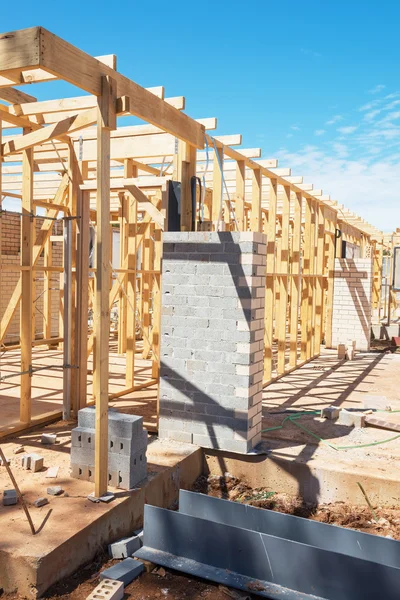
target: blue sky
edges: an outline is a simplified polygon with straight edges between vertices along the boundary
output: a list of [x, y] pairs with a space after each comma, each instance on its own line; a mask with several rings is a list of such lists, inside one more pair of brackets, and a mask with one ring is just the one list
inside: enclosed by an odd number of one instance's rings
[[[304, 175], [306, 180], [387, 232], [400, 225], [399, 191], [400, 187], [400, 98], [398, 26], [400, 18], [400, 2], [384, 1], [379, 3], [337, 0], [329, 5], [321, 1], [239, 2], [222, 0], [194, 3], [177, 0], [171, 3], [158, 1], [116, 4], [114, 12], [112, 3], [70, 0], [66, 3], [21, 0], [18, 5], [7, 3], [2, 7], [1, 32], [41, 25], [93, 55], [115, 53], [118, 57], [118, 70], [145, 86], [165, 85], [167, 96], [185, 95], [187, 113], [196, 118], [218, 117], [218, 134], [243, 133], [243, 147], [262, 147], [264, 158], [279, 158], [280, 166], [291, 167], [293, 175]], [[58, 83], [34, 89], [41, 99], [60, 96], [66, 91]]]

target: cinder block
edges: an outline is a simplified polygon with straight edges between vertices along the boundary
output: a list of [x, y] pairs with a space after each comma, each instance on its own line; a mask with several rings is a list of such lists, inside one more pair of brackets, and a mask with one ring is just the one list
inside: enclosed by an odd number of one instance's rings
[[95, 453], [94, 449], [85, 448], [79, 447], [71, 447], [71, 463], [76, 464], [81, 464], [85, 465], [89, 467], [94, 467], [95, 461]]
[[122, 581], [126, 587], [127, 586], [144, 571], [144, 567], [142, 563], [131, 558], [127, 558], [119, 563], [103, 571], [100, 575], [100, 580], [109, 579], [120, 581]]
[[121, 559], [126, 558], [133, 555], [133, 553], [141, 547], [141, 539], [135, 535], [130, 537], [124, 538], [112, 544], [109, 544], [108, 548], [109, 556], [115, 559]]
[[331, 420], [334, 420], [338, 418], [341, 409], [331, 406], [330, 407], [326, 407], [321, 410], [321, 417], [324, 418]]
[[57, 434], [43, 433], [41, 437], [41, 443], [45, 445], [48, 445], [55, 444], [57, 439]]
[[99, 585], [95, 589], [87, 598], [87, 600], [122, 600], [124, 596], [124, 585], [123, 581], [119, 581], [108, 579], [103, 579]]
[[340, 412], [339, 417], [337, 423], [340, 425], [358, 427], [365, 427], [365, 415], [360, 413], [352, 412], [342, 409]]
[[42, 470], [44, 466], [44, 458], [37, 454], [31, 454], [31, 457], [30, 468], [33, 472], [37, 472]]
[[4, 490], [3, 495], [3, 506], [9, 506], [16, 505], [18, 501], [17, 493], [15, 489], [11, 489], [9, 490]]

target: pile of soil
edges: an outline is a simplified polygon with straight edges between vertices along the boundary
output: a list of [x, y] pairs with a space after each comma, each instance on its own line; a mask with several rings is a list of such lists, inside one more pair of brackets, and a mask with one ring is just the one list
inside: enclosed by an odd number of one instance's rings
[[305, 518], [309, 518], [321, 522], [356, 529], [368, 533], [389, 537], [400, 540], [400, 510], [396, 508], [378, 507], [374, 508], [377, 522], [368, 506], [350, 506], [343, 502], [338, 502], [329, 504], [313, 505], [306, 503], [300, 498], [294, 498], [286, 494], [276, 493], [265, 488], [253, 489], [242, 481], [227, 473], [222, 477], [214, 475], [208, 477], [200, 476], [193, 486], [193, 490], [208, 495], [254, 506], [259, 508], [268, 509]]

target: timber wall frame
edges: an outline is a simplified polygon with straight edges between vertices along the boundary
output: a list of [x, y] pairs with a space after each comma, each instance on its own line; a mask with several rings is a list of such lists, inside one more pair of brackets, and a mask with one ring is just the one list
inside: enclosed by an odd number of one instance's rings
[[[51, 237], [55, 218], [72, 219], [71, 278], [69, 289], [72, 317], [69, 331], [73, 369], [66, 378], [73, 414], [87, 403], [87, 359], [92, 349], [94, 358], [94, 395], [96, 403], [96, 451], [95, 492], [98, 496], [106, 490], [110, 309], [118, 302], [118, 352], [127, 354], [126, 393], [136, 388], [134, 370], [138, 342], [143, 356], [152, 359], [151, 378], [140, 386], [154, 385], [159, 375], [159, 336], [162, 234], [167, 222], [167, 192], [169, 180], [181, 182], [181, 230], [190, 231], [194, 220], [196, 229], [259, 231], [267, 234], [267, 262], [264, 379], [265, 384], [319, 355], [321, 340], [330, 346], [331, 338], [334, 257], [340, 257], [341, 239], [361, 247], [362, 255], [382, 237], [381, 232], [298, 177], [292, 177], [290, 169], [280, 168], [275, 159], [260, 159], [261, 149], [233, 149], [242, 142], [241, 135], [213, 136], [206, 132], [217, 128], [215, 117], [195, 120], [183, 113], [184, 97], [164, 98], [164, 87], [145, 89], [117, 72], [115, 55], [93, 58], [43, 28], [37, 27], [0, 35], [0, 101], [0, 152], [0, 198], [20, 198], [22, 215], [20, 280], [2, 320], [0, 336], [2, 344], [16, 307], [21, 303], [21, 372], [29, 371], [21, 376], [21, 424], [30, 425], [32, 345], [39, 343], [32, 334], [33, 304], [33, 275], [38, 268], [38, 258], [44, 253], [43, 271], [46, 277], [55, 269], [51, 261]], [[14, 87], [61, 79], [91, 95], [42, 101]], [[111, 269], [111, 233], [114, 226], [120, 233], [120, 268]], [[196, 197], [196, 214], [192, 215], [191, 178], [197, 175], [203, 182], [203, 192]], [[96, 231], [96, 268], [89, 268], [89, 241], [91, 229]], [[130, 115], [141, 118], [146, 124], [117, 128], [117, 118]], [[34, 235], [33, 221], [39, 208], [47, 216], [38, 235]], [[94, 308], [93, 331], [88, 331], [88, 311]], [[57, 342], [63, 338], [62, 323]], [[56, 340], [43, 339], [44, 345]]]

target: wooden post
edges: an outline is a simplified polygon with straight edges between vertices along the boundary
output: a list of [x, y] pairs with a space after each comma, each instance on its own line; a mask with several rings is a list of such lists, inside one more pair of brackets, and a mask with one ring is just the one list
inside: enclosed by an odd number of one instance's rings
[[[126, 336], [126, 386], [128, 390], [134, 387], [135, 356], [136, 346], [136, 323], [137, 301], [137, 276], [136, 272], [137, 266], [137, 201], [131, 193], [127, 193], [128, 208], [127, 225], [127, 267], [128, 271], [126, 279], [127, 283], [126, 293], [127, 295], [127, 312], [126, 323], [127, 327]], [[124, 164], [124, 173], [127, 178], [137, 175], [137, 169], [128, 159]]]
[[252, 196], [251, 219], [251, 231], [256, 232], [262, 231], [261, 207], [261, 203], [262, 181], [261, 169], [252, 169]]
[[[52, 335], [52, 279], [54, 275], [50, 270], [44, 270], [44, 296], [43, 298], [44, 302], [43, 306], [44, 322], [43, 330], [45, 339], [50, 339]], [[44, 267], [52, 267], [52, 243], [49, 237], [46, 241], [44, 249]], [[49, 209], [46, 210], [46, 215], [49, 215]]]
[[102, 76], [102, 92], [98, 99], [97, 146], [97, 196], [96, 200], [97, 220], [95, 311], [94, 326], [96, 350], [96, 376], [95, 383], [96, 413], [95, 466], [95, 496], [100, 497], [106, 493], [108, 481], [108, 402], [109, 368], [109, 342], [110, 320], [109, 292], [110, 278], [110, 238], [109, 234], [110, 220], [110, 130], [116, 129], [116, 86], [114, 80], [108, 76]]
[[325, 330], [324, 334], [326, 348], [332, 348], [332, 325], [333, 303], [334, 279], [335, 246], [335, 237], [337, 213], [333, 211], [329, 211], [326, 221], [329, 224], [325, 226], [326, 263], [326, 295], [324, 307], [324, 316]]
[[212, 212], [213, 229], [218, 232], [221, 219], [223, 194], [223, 166], [224, 156], [223, 147], [214, 148], [213, 175], [213, 189]]
[[322, 326], [323, 304], [324, 282], [323, 274], [325, 253], [324, 254], [325, 236], [325, 218], [324, 207], [322, 203], [318, 202], [318, 218], [317, 241], [316, 274], [315, 281], [316, 285], [315, 308], [315, 331], [314, 354], [319, 356], [320, 350], [320, 345], [322, 341], [323, 333]]
[[301, 317], [301, 360], [304, 361], [308, 358], [307, 346], [308, 338], [308, 329], [311, 325], [308, 320], [308, 312], [309, 296], [311, 292], [310, 277], [311, 247], [312, 243], [311, 236], [311, 199], [307, 196], [305, 203], [305, 219], [304, 232], [302, 280], [302, 286]]
[[[127, 236], [128, 210], [128, 199], [125, 193], [121, 192], [119, 195], [120, 207], [120, 215], [119, 219], [120, 229], [120, 261], [119, 259], [120, 266], [122, 269], [127, 256], [128, 237]], [[119, 299], [118, 304], [119, 308], [118, 312], [119, 316], [118, 321], [118, 353], [123, 355], [126, 351], [126, 337], [127, 323], [126, 323], [128, 307], [126, 297], [122, 289], [119, 292]], [[124, 274], [120, 273], [120, 277], [125, 283], [126, 279]]]
[[[88, 369], [87, 365], [88, 339], [88, 320], [89, 298], [89, 240], [90, 218], [90, 200], [88, 192], [80, 191], [78, 195], [78, 212], [79, 218], [77, 224], [77, 255], [76, 259], [77, 265], [76, 285], [77, 301], [77, 311], [76, 315], [77, 321], [76, 363], [78, 367], [77, 378], [77, 389], [76, 410], [83, 408], [87, 402], [87, 381]], [[87, 162], [82, 165], [87, 168]], [[85, 178], [84, 172], [82, 172], [83, 177]]]
[[283, 193], [282, 218], [281, 248], [280, 259], [280, 273], [278, 277], [280, 293], [279, 310], [277, 317], [278, 349], [278, 364], [277, 369], [278, 375], [285, 373], [286, 359], [285, 361], [286, 351], [286, 332], [287, 316], [288, 294], [288, 275], [289, 263], [288, 259], [289, 249], [289, 229], [290, 207], [290, 186], [283, 186]]
[[235, 207], [236, 219], [237, 219], [239, 231], [244, 231], [244, 213], [245, 191], [245, 160], [239, 160], [236, 164], [236, 184]]
[[[33, 273], [32, 269], [33, 257], [33, 220], [31, 216], [33, 209], [33, 178], [34, 174], [33, 157], [33, 148], [22, 151], [22, 205], [21, 228], [21, 266], [26, 268], [21, 271], [21, 311], [20, 324], [21, 354], [21, 370], [24, 374], [21, 377], [20, 421], [27, 424], [31, 422], [31, 394], [32, 376], [31, 372], [32, 364], [32, 338], [33, 290], [32, 279]], [[24, 130], [24, 134], [30, 131]]]
[[266, 230], [267, 239], [266, 276], [265, 316], [264, 343], [264, 383], [270, 382], [272, 375], [272, 355], [273, 333], [274, 307], [274, 281], [275, 259], [276, 231], [277, 190], [277, 179], [270, 179], [269, 205], [268, 210], [268, 218]]
[[294, 203], [294, 219], [293, 226], [292, 249], [291, 282], [290, 317], [290, 358], [289, 367], [294, 368], [297, 364], [297, 358], [299, 309], [300, 287], [300, 261], [301, 239], [302, 193], [296, 193]]

